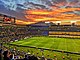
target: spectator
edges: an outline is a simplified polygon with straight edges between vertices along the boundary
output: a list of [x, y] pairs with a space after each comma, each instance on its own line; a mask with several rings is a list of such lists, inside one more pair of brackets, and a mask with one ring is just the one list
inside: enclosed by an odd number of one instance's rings
[[0, 60], [2, 60], [2, 49], [0, 49]]
[[45, 60], [44, 55], [43, 57], [42, 55], [41, 60]]
[[13, 57], [13, 55], [10, 55], [10, 60], [14, 60]]
[[38, 60], [38, 58], [33, 55], [30, 57], [30, 60]]
[[3, 56], [4, 54], [4, 60], [10, 60], [8, 56], [8, 51], [4, 51]]

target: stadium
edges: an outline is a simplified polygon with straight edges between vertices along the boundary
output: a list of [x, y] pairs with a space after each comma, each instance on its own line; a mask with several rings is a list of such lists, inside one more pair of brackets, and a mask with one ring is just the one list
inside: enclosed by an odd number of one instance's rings
[[80, 60], [80, 0], [0, 0], [0, 60]]

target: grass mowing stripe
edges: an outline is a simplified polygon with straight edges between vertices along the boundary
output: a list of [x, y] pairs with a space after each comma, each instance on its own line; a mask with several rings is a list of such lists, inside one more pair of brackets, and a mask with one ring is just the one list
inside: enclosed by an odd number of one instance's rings
[[61, 38], [47, 37], [33, 37], [31, 38], [27, 38], [29, 39], [20, 40], [12, 43], [10, 44], [14, 44], [26, 46], [31, 46], [42, 47], [54, 49], [63, 50], [71, 51], [76, 52], [74, 51], [79, 51], [80, 50], [79, 46], [80, 48], [80, 43], [79, 45], [80, 41], [79, 39], [76, 39], [72, 40], [74, 39]]
[[45, 40], [37, 44], [38, 47], [45, 47], [45, 44], [49, 42], [49, 40]]
[[41, 42], [41, 44], [44, 40], [39, 39], [35, 39], [35, 37], [34, 37], [32, 38], [30, 39], [32, 40], [28, 39], [29, 40], [31, 40], [27, 42], [26, 42], [20, 45], [29, 46], [33, 46], [31, 45], [35, 46], [37, 46], [35, 45]]
[[76, 48], [78, 48], [75, 50], [78, 50], [76, 51], [80, 53], [80, 40], [76, 40], [74, 41], [77, 46]]
[[59, 45], [58, 49], [65, 50], [65, 40], [61, 40]]
[[51, 41], [53, 40], [47, 40], [46, 42], [45, 40], [45, 44], [44, 47], [49, 48], [51, 47], [53, 42]]
[[56, 45], [56, 49], [60, 50], [59, 49], [59, 46], [61, 46], [60, 38], [59, 40], [58, 38], [57, 43], [55, 41]]
[[32, 44], [35, 45], [33, 46], [40, 47], [37, 45], [42, 45], [42, 43], [46, 41], [43, 40], [34, 40], [37, 42]]
[[67, 40], [68, 51], [74, 51], [73, 40]]
[[71, 51], [72, 49], [72, 47], [71, 49], [72, 45], [69, 40], [66, 41], [67, 45], [67, 51]]
[[36, 40], [32, 40], [27, 43], [28, 42], [26, 42], [21, 45], [25, 46], [35, 46], [32, 44], [36, 43]]
[[[74, 47], [76, 52], [79, 52], [80, 48], [79, 47], [76, 43], [74, 39], [73, 41], [75, 46]], [[75, 47], [76, 46], [78, 47]]]
[[65, 40], [64, 38], [65, 42], [65, 50], [67, 50], [68, 52], [67, 42], [66, 38]]

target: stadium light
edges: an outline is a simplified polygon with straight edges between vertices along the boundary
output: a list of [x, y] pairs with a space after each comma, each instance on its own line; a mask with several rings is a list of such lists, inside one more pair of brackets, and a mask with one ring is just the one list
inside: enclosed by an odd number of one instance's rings
[[61, 21], [56, 21], [56, 24], [59, 25], [61, 24]]
[[56, 21], [56, 23], [61, 23], [61, 21]]
[[76, 23], [76, 21], [71, 21], [71, 23]]
[[47, 23], [51, 23], [49, 22], [44, 22]]
[[71, 24], [74, 26], [76, 22], [77, 21], [71, 21]]

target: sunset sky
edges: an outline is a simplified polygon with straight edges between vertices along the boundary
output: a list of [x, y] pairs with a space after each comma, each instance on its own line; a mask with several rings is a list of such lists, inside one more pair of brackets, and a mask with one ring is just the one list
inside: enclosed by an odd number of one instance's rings
[[5, 14], [10, 15], [16, 17], [17, 20], [16, 23], [20, 23], [27, 24], [36, 23], [42, 21], [46, 22], [44, 21], [46, 21], [55, 23], [59, 21], [63, 24], [75, 22], [78, 24], [80, 24], [80, 0], [0, 0], [0, 12], [1, 14]]

